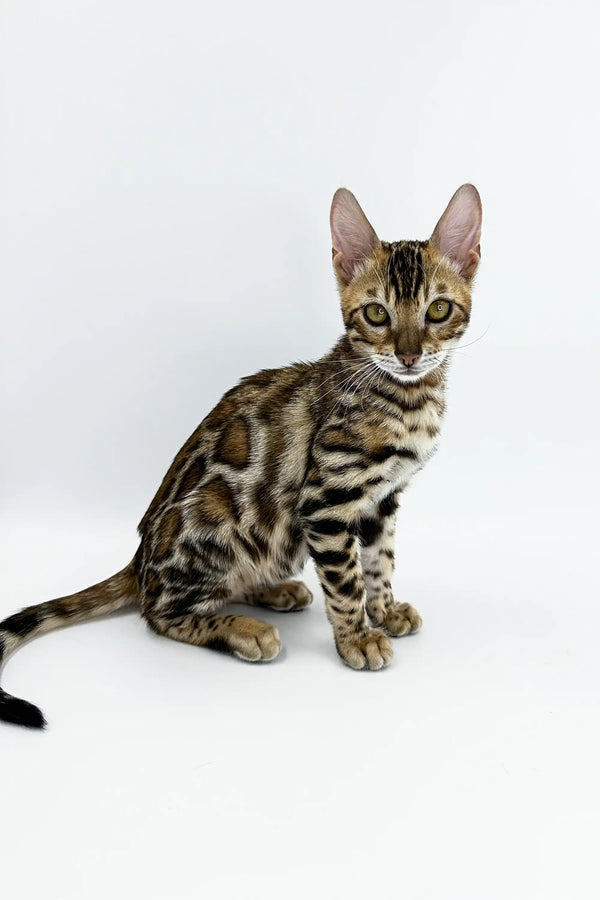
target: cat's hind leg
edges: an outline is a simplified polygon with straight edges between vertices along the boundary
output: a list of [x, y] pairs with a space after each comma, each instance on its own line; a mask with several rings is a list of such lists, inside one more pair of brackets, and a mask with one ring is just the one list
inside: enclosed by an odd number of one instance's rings
[[277, 629], [266, 623], [246, 616], [208, 614], [204, 615], [193, 613], [178, 615], [158, 612], [148, 614], [146, 618], [150, 626], [156, 633], [178, 641], [230, 653], [246, 661], [270, 661], [278, 655], [282, 646]]
[[305, 609], [313, 602], [313, 594], [303, 582], [292, 580], [246, 593], [239, 598], [239, 602], [280, 611], [297, 611]]

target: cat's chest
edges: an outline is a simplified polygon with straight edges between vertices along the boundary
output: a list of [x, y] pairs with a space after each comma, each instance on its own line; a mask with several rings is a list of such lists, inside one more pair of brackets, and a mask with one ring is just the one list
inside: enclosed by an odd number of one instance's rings
[[388, 434], [388, 457], [379, 474], [387, 484], [399, 487], [406, 485], [415, 473], [421, 469], [437, 449], [443, 411], [443, 404], [437, 401], [426, 404], [420, 409], [406, 412], [401, 416], [391, 418], [385, 423]]
[[411, 433], [397, 448], [395, 453], [391, 455], [381, 474], [386, 482], [399, 486], [407, 484], [415, 473], [420, 470], [437, 449], [437, 436], [433, 437], [425, 433]]

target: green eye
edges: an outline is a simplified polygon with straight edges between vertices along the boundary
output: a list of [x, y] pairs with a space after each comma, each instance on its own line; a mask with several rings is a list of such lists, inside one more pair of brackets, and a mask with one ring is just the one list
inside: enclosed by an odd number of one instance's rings
[[369, 303], [364, 309], [365, 318], [372, 324], [377, 325], [383, 325], [388, 321], [389, 317], [385, 308], [381, 305], [377, 303]]
[[431, 321], [436, 322], [441, 322], [445, 320], [449, 317], [451, 310], [451, 303], [447, 300], [439, 299], [431, 303], [426, 312], [426, 318]]

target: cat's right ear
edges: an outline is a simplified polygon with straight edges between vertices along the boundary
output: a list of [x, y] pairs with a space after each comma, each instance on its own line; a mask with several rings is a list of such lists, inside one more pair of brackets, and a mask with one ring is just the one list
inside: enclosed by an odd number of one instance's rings
[[481, 257], [480, 245], [482, 222], [482, 206], [480, 196], [474, 185], [468, 183], [463, 185], [456, 191], [433, 232], [430, 241], [445, 256], [452, 260], [457, 266], [462, 276], [468, 280], [473, 277]]
[[335, 193], [332, 203], [330, 217], [333, 265], [337, 275], [341, 282], [346, 285], [351, 282], [359, 265], [371, 256], [380, 243], [376, 234], [353, 194], [345, 188], [340, 188]]

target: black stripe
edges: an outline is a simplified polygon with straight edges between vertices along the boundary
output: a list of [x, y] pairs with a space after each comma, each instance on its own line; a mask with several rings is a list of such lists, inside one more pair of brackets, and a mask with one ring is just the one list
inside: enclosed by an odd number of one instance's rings
[[383, 462], [391, 457], [397, 453], [396, 448], [392, 445], [386, 445], [377, 451], [369, 452], [369, 458], [374, 462]]
[[332, 584], [334, 585], [338, 584], [342, 577], [341, 573], [335, 570], [326, 569], [322, 573], [322, 577], [323, 577]]
[[203, 457], [199, 456], [192, 461], [184, 471], [181, 478], [172, 502], [175, 502], [185, 497], [193, 490], [197, 488], [206, 470], [206, 465]]
[[311, 531], [317, 534], [336, 535], [341, 533], [347, 530], [347, 524], [337, 519], [323, 519], [321, 520], [313, 520], [310, 524]]
[[414, 297], [417, 297], [424, 280], [424, 273], [422, 259], [422, 254], [420, 246], [417, 246], [415, 253], [415, 274]]
[[397, 492], [391, 492], [379, 503], [379, 513], [382, 518], [385, 518], [391, 515], [396, 511], [398, 504]]
[[244, 535], [238, 532], [237, 537], [239, 541], [246, 550], [249, 556], [254, 560], [259, 560], [261, 553], [255, 543]]
[[193, 542], [188, 538], [184, 539], [183, 547], [188, 553], [192, 555], [192, 560], [196, 559], [206, 551], [212, 554], [214, 557], [229, 561], [234, 557], [234, 550], [229, 546], [223, 546], [215, 542], [212, 538], [205, 536], [198, 539], [197, 543]]
[[266, 554], [269, 548], [269, 544], [257, 530], [251, 527], [250, 532], [250, 537], [257, 547], [262, 554]]
[[359, 539], [363, 547], [369, 546], [375, 542], [380, 536], [383, 530], [383, 523], [381, 519], [370, 517], [366, 517], [358, 521], [358, 533]]
[[348, 562], [348, 554], [342, 551], [334, 551], [330, 550], [320, 551], [311, 548], [311, 554], [316, 563], [320, 565], [340, 565]]
[[4, 620], [0, 625], [1, 628], [21, 637], [24, 637], [36, 629], [40, 623], [41, 618], [35, 607], [28, 607]]
[[301, 516], [305, 518], [309, 518], [315, 513], [325, 508], [338, 506], [359, 499], [364, 493], [362, 487], [358, 486], [353, 488], [328, 488], [323, 493], [323, 497], [308, 500], [304, 502], [299, 511]]
[[[191, 608], [194, 604], [193, 598], [185, 594], [172, 600], [166, 609], [160, 611], [162, 615], [169, 619], [175, 619], [192, 615]], [[172, 624], [176, 624], [174, 621]]]
[[209, 584], [211, 579], [207, 573], [193, 566], [189, 566], [183, 569], [172, 565], [164, 568], [160, 571], [160, 575], [166, 587], [170, 590], [188, 592], [192, 590], [196, 593], [200, 593], [202, 589], [205, 585]]
[[[389, 403], [402, 409], [404, 408], [398, 393], [389, 393], [378, 383], [377, 386], [373, 386], [372, 390], [374, 394], [385, 400]], [[391, 377], [387, 381], [391, 381]]]
[[417, 458], [417, 454], [409, 448], [402, 447], [398, 448], [391, 445], [388, 445], [375, 452], [370, 453], [370, 457], [373, 462], [381, 462], [385, 461], [393, 456], [404, 458], [415, 459]]
[[186, 617], [191, 615], [198, 616], [202, 616], [202, 613], [197, 613], [192, 607], [209, 601], [217, 603], [226, 600], [226, 593], [221, 589], [214, 589], [207, 580], [205, 590], [202, 590], [203, 584], [194, 584], [185, 588], [178, 589], [178, 594], [170, 602], [166, 609], [159, 614], [170, 619], [180, 617]]
[[330, 603], [332, 604], [329, 604], [329, 609], [339, 615], [343, 615], [346, 611], [344, 607], [340, 607], [340, 606], [334, 603]]
[[427, 395], [418, 396], [411, 400], [401, 396], [400, 393], [396, 394], [389, 393], [379, 384], [372, 388], [372, 392], [383, 399], [387, 402], [400, 408], [403, 412], [412, 411], [420, 411], [426, 403], [430, 401], [435, 402], [435, 398]]
[[327, 473], [332, 474], [343, 474], [353, 469], [365, 470], [369, 468], [369, 463], [359, 459], [354, 461], [349, 461], [343, 464], [335, 466], [327, 466], [326, 469]]
[[292, 524], [289, 537], [291, 541], [295, 542], [296, 544], [300, 544], [304, 539], [304, 530], [301, 523], [297, 520], [294, 520], [293, 524]]
[[304, 518], [308, 518], [325, 507], [324, 500], [320, 499], [310, 499], [304, 502], [299, 511], [300, 515]]
[[388, 281], [390, 282], [394, 290], [397, 301], [401, 299], [402, 293], [398, 278], [395, 259], [397, 250], [397, 246], [393, 244], [388, 261], [387, 272]]
[[353, 577], [351, 580], [338, 585], [337, 589], [336, 589], [338, 593], [344, 596], [351, 596], [356, 593], [356, 581]]
[[417, 454], [413, 450], [403, 447], [405, 448], [398, 448], [396, 451], [396, 456], [403, 458], [415, 460], [417, 459]]
[[149, 569], [144, 585], [144, 592], [146, 597], [153, 600], [159, 597], [162, 593], [164, 589], [163, 583], [159, 577], [157, 571], [153, 569]]
[[388, 262], [388, 275], [396, 293], [397, 299], [415, 299], [423, 283], [424, 276], [423, 274], [421, 249], [422, 243], [418, 242], [399, 242], [391, 245], [391, 250]]
[[224, 548], [219, 544], [209, 538], [203, 538], [197, 550], [197, 559], [200, 566], [208, 566], [213, 567], [219, 571], [223, 571], [229, 567], [234, 556], [234, 550], [230, 547]]
[[400, 245], [397, 250], [395, 263], [397, 268], [398, 276], [400, 280], [403, 299], [412, 297], [413, 276], [412, 255], [410, 251], [410, 247], [406, 245]]
[[326, 489], [324, 493], [326, 502], [331, 506], [335, 506], [344, 504], [361, 498], [364, 492], [362, 487], [358, 486], [353, 488], [332, 488]]

